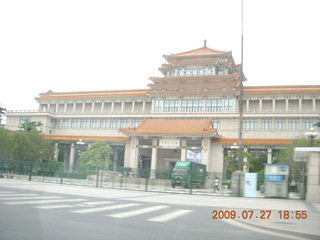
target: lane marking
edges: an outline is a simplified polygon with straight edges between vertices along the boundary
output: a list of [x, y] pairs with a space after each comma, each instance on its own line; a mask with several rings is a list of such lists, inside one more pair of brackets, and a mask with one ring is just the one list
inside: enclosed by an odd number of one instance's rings
[[174, 219], [185, 215], [191, 213], [189, 212], [194, 212], [191, 210], [178, 210], [165, 214], [161, 215], [151, 218], [147, 219], [147, 221], [164, 222], [166, 222]]
[[55, 196], [49, 197], [44, 197], [38, 196], [40, 197], [12, 197], [0, 198], [0, 201], [13, 200], [26, 200], [41, 199], [53, 199], [62, 198], [60, 197]]
[[76, 213], [89, 213], [102, 211], [106, 211], [111, 210], [125, 208], [139, 205], [141, 204], [136, 204], [132, 203], [134, 204], [124, 204], [112, 206], [102, 207], [96, 208], [84, 209], [72, 211], [69, 212]]
[[26, 196], [40, 196], [37, 194], [0, 194], [1, 199], [3, 197], [11, 197]]
[[53, 209], [68, 208], [76, 207], [73, 205], [51, 205], [47, 206], [38, 206], [34, 208], [43, 209]]
[[57, 200], [41, 200], [29, 201], [25, 201], [9, 202], [3, 202], [4, 204], [13, 205], [17, 205], [34, 204], [41, 204], [62, 202], [67, 202], [80, 201], [84, 201], [87, 199], [61, 199]]
[[119, 213], [107, 215], [107, 216], [112, 217], [119, 218], [123, 218], [135, 216], [159, 210], [166, 208], [170, 207], [169, 206], [165, 206], [159, 205], [161, 206], [156, 206], [145, 208], [135, 210], [131, 211], [130, 211]]

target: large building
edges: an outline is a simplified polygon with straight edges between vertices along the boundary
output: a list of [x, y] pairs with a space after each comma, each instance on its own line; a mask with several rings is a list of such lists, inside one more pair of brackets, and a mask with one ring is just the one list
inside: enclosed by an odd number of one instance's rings
[[288, 145], [292, 139], [302, 135], [312, 127], [319, 120], [320, 108], [320, 85], [252, 86], [245, 86], [245, 77], [240, 76], [240, 65], [235, 63], [231, 52], [219, 51], [206, 47], [206, 40], [203, 47], [191, 51], [163, 56], [166, 61], [159, 69], [163, 76], [150, 78], [148, 89], [108, 91], [62, 92], [47, 91], [36, 98], [40, 108], [36, 111], [7, 111], [7, 129], [17, 130], [19, 125], [27, 119], [43, 122], [42, 131], [55, 142], [56, 150], [55, 158], [57, 159], [59, 150], [64, 149], [64, 160], [70, 167], [77, 163], [78, 155], [89, 144], [98, 140], [106, 140], [114, 150], [114, 165], [135, 168], [141, 167], [156, 170], [166, 170], [171, 168], [176, 161], [192, 160], [206, 164], [209, 171], [218, 172], [226, 172], [226, 164], [224, 157], [233, 145], [238, 142], [239, 132], [239, 98], [241, 82], [244, 81], [242, 107], [243, 111], [242, 142], [245, 150], [252, 151], [267, 152], [267, 162], [272, 164], [274, 152]]

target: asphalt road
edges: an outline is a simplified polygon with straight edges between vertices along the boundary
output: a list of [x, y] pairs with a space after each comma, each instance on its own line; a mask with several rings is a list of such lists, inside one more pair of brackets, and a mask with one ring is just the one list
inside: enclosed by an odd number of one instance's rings
[[[184, 204], [189, 195], [174, 195], [175, 202], [161, 201], [160, 195], [163, 199], [163, 194], [128, 191], [103, 189], [85, 188], [80, 188], [73, 186], [63, 186], [59, 192], [59, 185], [54, 186], [55, 190], [47, 189], [41, 184], [36, 184], [28, 188], [22, 183], [20, 188], [19, 181], [12, 181], [13, 185], [0, 183], [0, 240], [48, 240], [65, 239], [70, 240], [75, 239], [80, 240], [121, 239], [125, 240], [160, 239], [175, 239], [179, 240], [198, 239], [247, 239], [288, 239], [288, 238], [263, 231], [235, 225], [230, 221], [212, 220], [212, 211], [218, 208], [214, 204], [214, 200], [211, 207], [198, 204]], [[155, 200], [149, 201], [141, 201], [144, 196]], [[70, 194], [66, 193], [69, 189]]]

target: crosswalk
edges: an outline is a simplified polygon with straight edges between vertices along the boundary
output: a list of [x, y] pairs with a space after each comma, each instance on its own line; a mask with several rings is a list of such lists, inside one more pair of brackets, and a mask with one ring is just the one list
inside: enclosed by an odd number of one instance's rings
[[60, 196], [41, 196], [37, 194], [24, 194], [11, 191], [0, 191], [0, 204], [15, 206], [21, 205], [43, 210], [53, 210], [62, 209], [71, 213], [78, 214], [100, 213], [107, 217], [121, 219], [142, 216], [146, 221], [157, 222], [168, 222], [182, 217], [193, 212], [192, 210], [184, 209], [178, 209], [171, 206], [159, 204], [160, 205], [147, 206], [141, 203], [122, 203], [111, 201], [90, 201], [89, 199], [81, 198], [64, 198]]

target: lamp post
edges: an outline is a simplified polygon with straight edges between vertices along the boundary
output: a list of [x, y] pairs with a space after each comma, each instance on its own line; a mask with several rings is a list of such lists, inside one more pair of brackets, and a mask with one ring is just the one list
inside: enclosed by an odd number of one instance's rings
[[315, 128], [311, 128], [310, 127], [309, 132], [306, 132], [306, 136], [309, 140], [310, 138], [311, 146], [313, 146], [313, 141], [316, 137], [317, 139], [318, 133], [313, 129]]

